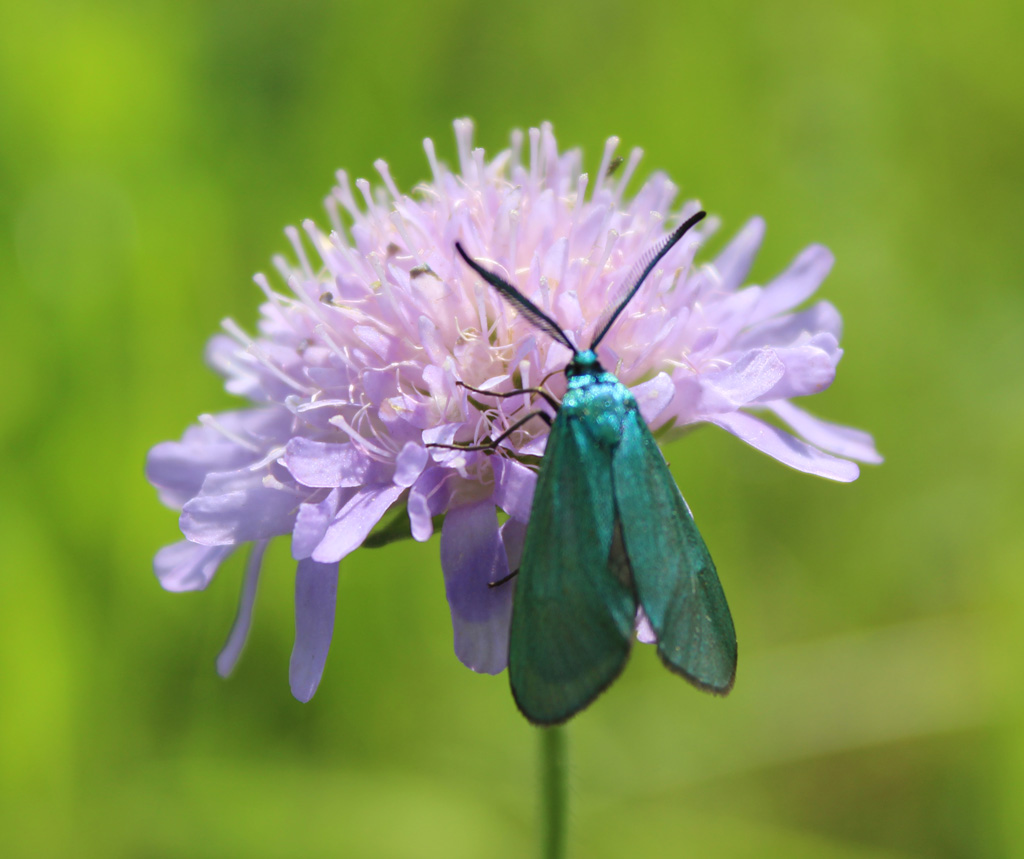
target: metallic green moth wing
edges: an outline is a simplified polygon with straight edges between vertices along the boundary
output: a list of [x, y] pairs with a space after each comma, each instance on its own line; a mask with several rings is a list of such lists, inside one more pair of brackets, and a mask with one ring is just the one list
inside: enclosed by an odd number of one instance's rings
[[537, 724], [561, 723], [586, 706], [616, 678], [628, 658], [635, 622], [636, 600], [616, 523], [610, 447], [595, 444], [584, 422], [564, 407], [553, 422], [536, 487], [516, 589], [509, 644], [509, 676], [514, 699], [526, 718]]
[[703, 690], [725, 695], [733, 686], [737, 659], [736, 635], [725, 596], [706, 545], [654, 439], [635, 407], [624, 416], [621, 439], [612, 460], [612, 479], [616, 509], [639, 600], [657, 637], [659, 655], [668, 668], [678, 673]]

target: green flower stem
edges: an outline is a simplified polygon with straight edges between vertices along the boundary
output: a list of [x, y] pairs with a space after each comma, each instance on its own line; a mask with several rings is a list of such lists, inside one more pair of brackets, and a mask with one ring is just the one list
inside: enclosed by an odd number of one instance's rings
[[566, 733], [564, 725], [540, 729], [541, 757], [541, 817], [542, 859], [563, 859], [566, 855], [568, 780]]

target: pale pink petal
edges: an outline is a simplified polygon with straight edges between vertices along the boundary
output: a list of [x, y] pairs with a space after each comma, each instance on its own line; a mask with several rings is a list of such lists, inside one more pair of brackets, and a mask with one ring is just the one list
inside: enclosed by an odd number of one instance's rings
[[709, 422], [716, 424], [761, 451], [798, 470], [843, 482], [854, 481], [860, 473], [856, 464], [827, 454], [766, 423], [743, 412], [708, 417]]
[[829, 249], [820, 245], [813, 245], [802, 251], [785, 271], [764, 287], [755, 310], [751, 314], [750, 323], [754, 324], [790, 310], [798, 305], [814, 294], [832, 268], [834, 261], [834, 257]]
[[864, 431], [828, 422], [814, 416], [786, 401], [765, 404], [804, 439], [817, 447], [830, 453], [868, 463], [877, 464], [882, 462], [883, 458], [876, 450], [872, 436]]
[[720, 415], [708, 419], [710, 423], [716, 424], [779, 462], [798, 470], [846, 483], [856, 480], [861, 471], [854, 463], [831, 456], [803, 441], [744, 412], [736, 412], [731, 415]]
[[760, 403], [792, 397], [804, 396], [821, 392], [830, 386], [835, 376], [837, 359], [826, 350], [812, 344], [806, 344], [799, 347], [773, 349], [774, 356], [782, 362], [785, 369], [783, 376], [769, 391], [765, 392], [752, 401]]
[[746, 330], [735, 341], [735, 348], [742, 350], [764, 346], [782, 346], [791, 345], [809, 332], [818, 332], [830, 334], [837, 342], [842, 332], [842, 320], [836, 308], [827, 301], [821, 301], [800, 312], [768, 320]]
[[630, 389], [637, 401], [638, 407], [643, 418], [648, 425], [654, 425], [662, 414], [668, 407], [675, 395], [676, 389], [670, 376], [666, 373], [660, 373], [652, 379], [635, 386]]
[[719, 254], [714, 263], [724, 287], [729, 290], [735, 290], [739, 288], [748, 274], [762, 242], [765, 230], [765, 222], [759, 217], [753, 217]]
[[698, 380], [700, 387], [700, 400], [694, 409], [701, 415], [713, 415], [734, 412], [738, 408], [756, 401], [774, 388], [785, 375], [785, 365], [772, 349], [751, 350], [727, 369], [704, 373]]
[[653, 644], [657, 642], [657, 637], [642, 606], [638, 606], [637, 609], [635, 625], [636, 629], [636, 638], [642, 643], [649, 644]]

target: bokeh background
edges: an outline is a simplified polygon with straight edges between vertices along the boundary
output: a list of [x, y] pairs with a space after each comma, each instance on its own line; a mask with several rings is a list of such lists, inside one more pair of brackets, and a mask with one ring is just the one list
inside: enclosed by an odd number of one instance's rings
[[695, 693], [641, 647], [620, 682], [571, 725], [573, 856], [986, 857], [1024, 855], [1024, 692], [1022, 688], [1024, 331], [1024, 75], [1018, 2], [586, 2], [143, 2], [0, 3], [0, 446], [0, 854], [5, 856], [516, 857], [535, 855], [536, 735], [511, 704], [505, 677], [475, 676], [455, 660], [435, 540], [359, 552], [342, 565], [336, 637], [319, 694], [305, 706], [288, 694], [293, 567], [283, 540], [269, 554], [248, 651], [229, 682], [216, 677], [213, 662], [232, 621], [242, 570], [233, 559], [203, 594], [164, 594], [150, 572], [153, 551], [176, 538], [176, 520], [142, 478], [145, 451], [205, 413], [234, 406], [202, 359], [203, 344], [225, 315], [251, 327], [260, 295], [249, 277], [287, 247], [281, 228], [321, 214], [336, 167], [373, 178], [372, 160], [383, 156], [403, 189], [429, 176], [420, 140], [429, 135], [452, 164], [452, 118], [474, 117], [478, 142], [494, 153], [513, 129], [552, 120], [561, 146], [582, 146], [594, 171], [607, 135], [646, 149], [641, 175], [660, 168], [725, 222], [719, 243], [755, 213], [767, 218], [768, 237], [751, 279], [763, 283], [812, 240], [830, 245], [838, 261], [822, 292], [844, 313], [846, 354], [835, 386], [812, 404], [819, 415], [872, 430], [887, 461], [845, 486], [793, 472], [709, 427], [669, 447], [673, 468], [715, 555], [741, 636], [740, 672], [734, 693], [724, 701]]

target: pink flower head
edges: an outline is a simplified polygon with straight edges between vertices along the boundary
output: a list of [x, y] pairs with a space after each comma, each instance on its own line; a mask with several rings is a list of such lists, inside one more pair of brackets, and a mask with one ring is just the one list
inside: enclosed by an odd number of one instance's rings
[[[544, 399], [527, 394], [501, 399], [475, 394], [457, 383], [500, 393], [544, 384], [557, 399], [564, 390], [568, 350], [523, 319], [456, 256], [456, 239], [484, 266], [501, 273], [562, 326], [574, 343], [586, 345], [637, 259], [698, 205], [672, 206], [678, 190], [664, 174], [653, 174], [630, 200], [622, 194], [640, 159], [635, 149], [614, 182], [606, 175], [618, 140], [610, 138], [594, 180], [582, 172], [579, 151], [559, 152], [550, 125], [530, 130], [528, 154], [520, 131], [513, 133], [510, 148], [489, 159], [472, 145], [472, 125], [463, 119], [455, 124], [460, 169], [453, 173], [437, 160], [430, 139], [423, 144], [434, 176], [411, 196], [401, 194], [383, 161], [376, 162], [383, 188], [342, 173], [326, 205], [334, 228], [328, 235], [307, 220], [303, 231], [288, 229], [296, 261], [274, 260], [288, 292], [276, 292], [261, 274], [254, 279], [266, 296], [256, 336], [250, 337], [229, 319], [209, 344], [208, 359], [248, 407], [202, 419], [177, 442], [160, 443], [149, 452], [147, 474], [165, 503], [179, 511], [184, 540], [157, 552], [154, 570], [164, 588], [174, 591], [203, 589], [233, 549], [252, 543], [238, 618], [217, 666], [224, 675], [233, 668], [246, 635], [264, 546], [274, 536], [290, 534], [296, 574], [296, 639], [290, 667], [292, 694], [305, 702], [317, 689], [332, 635], [339, 564], [388, 516], [384, 538], [401, 529], [418, 541], [428, 540], [442, 515], [440, 551], [458, 658], [473, 670], [495, 674], [505, 669], [513, 587], [487, 587], [517, 567], [548, 424], [530, 420], [492, 452], [431, 448], [432, 443], [476, 443], [495, 438]], [[880, 462], [869, 435], [816, 419], [790, 401], [828, 388], [839, 360], [840, 314], [825, 301], [797, 310], [816, 290], [833, 264], [828, 249], [812, 245], [768, 285], [741, 287], [763, 236], [764, 223], [754, 218], [711, 263], [695, 265], [694, 256], [714, 224], [693, 229], [661, 261], [600, 345], [601, 360], [632, 390], [651, 429], [711, 422], [793, 468], [844, 482], [858, 477], [855, 461]]]

